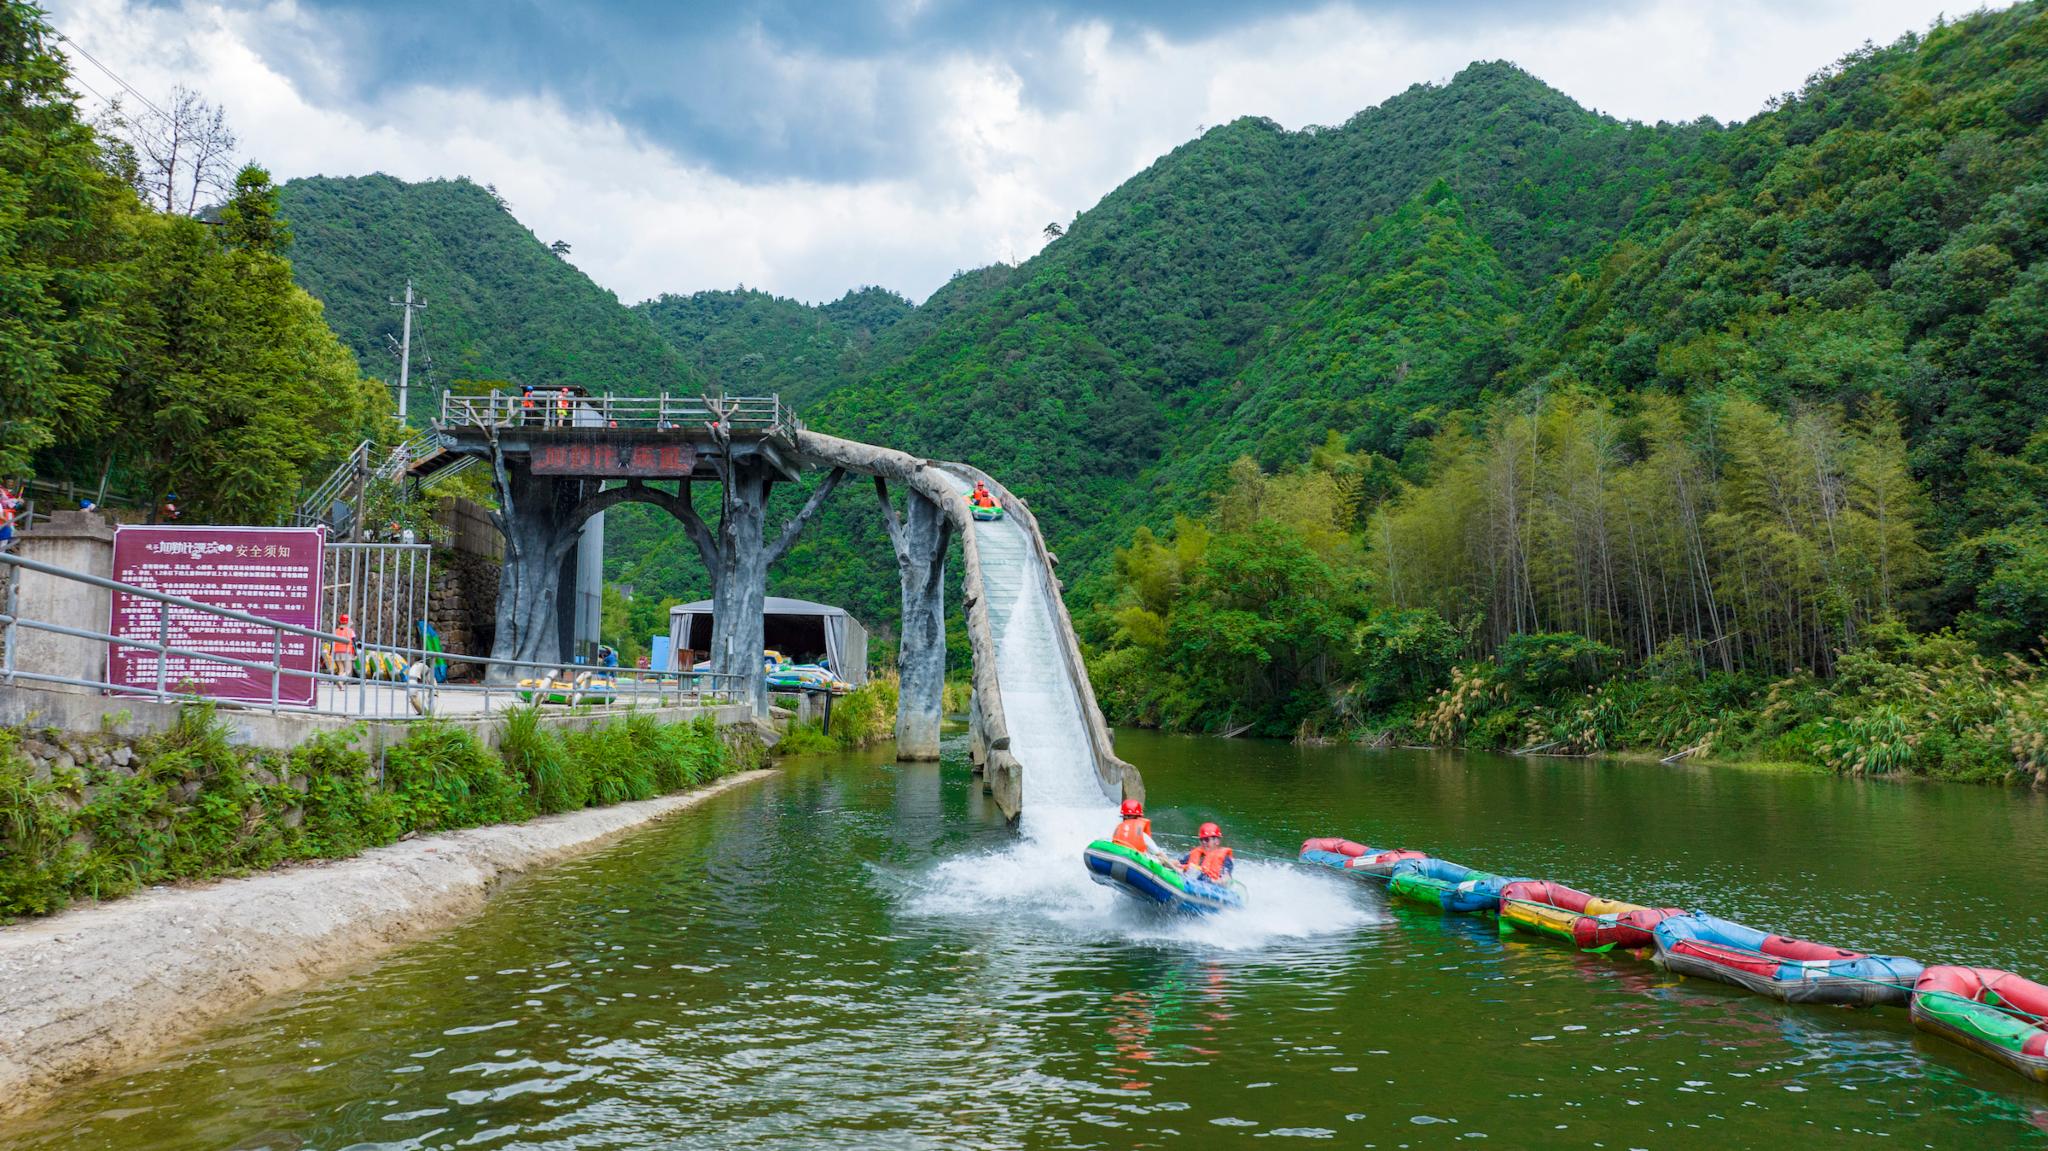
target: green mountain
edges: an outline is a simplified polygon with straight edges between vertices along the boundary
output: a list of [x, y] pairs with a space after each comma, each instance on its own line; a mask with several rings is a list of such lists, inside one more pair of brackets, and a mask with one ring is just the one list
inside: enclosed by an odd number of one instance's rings
[[542, 384], [570, 383], [601, 391], [646, 395], [698, 387], [685, 359], [645, 321], [532, 235], [492, 190], [463, 178], [409, 184], [382, 174], [362, 177], [297, 179], [282, 186], [282, 210], [295, 236], [290, 252], [299, 285], [326, 304], [327, 319], [371, 375], [395, 381], [398, 364], [388, 345], [400, 334], [401, 309], [393, 304], [409, 277], [427, 305], [414, 319], [415, 373], [431, 358], [431, 374], [418, 378], [428, 388], [463, 380]]
[[[1083, 214], [1036, 258], [990, 282], [972, 280], [973, 304], [951, 308], [944, 288], [925, 308], [949, 308], [913, 342], [884, 339], [899, 358], [846, 381], [809, 412], [813, 424], [917, 444], [920, 451], [975, 460], [1032, 499], [1078, 572], [1098, 573], [1135, 523], [1198, 507], [1237, 449], [1252, 448], [1270, 464], [1293, 462], [1332, 427], [1351, 437], [1369, 407], [1392, 447], [1407, 420], [1388, 404], [1441, 408], [1470, 403], [1510, 354], [1505, 336], [1524, 293], [1609, 245], [1626, 227], [1675, 212], [1716, 129], [1709, 125], [1631, 125], [1593, 114], [1510, 64], [1478, 64], [1442, 87], [1418, 86], [1336, 128], [1287, 132], [1269, 120], [1241, 119], [1174, 150]], [[1315, 342], [1378, 340], [1395, 327], [1433, 363], [1420, 373], [1390, 347], [1370, 349], [1309, 381], [1298, 376]], [[1413, 206], [1429, 192], [1448, 207]]]

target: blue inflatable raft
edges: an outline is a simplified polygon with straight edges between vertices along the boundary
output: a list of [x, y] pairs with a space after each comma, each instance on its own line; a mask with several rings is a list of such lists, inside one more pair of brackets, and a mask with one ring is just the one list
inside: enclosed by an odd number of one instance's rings
[[1244, 906], [1243, 887], [1233, 879], [1217, 885], [1202, 876], [1188, 877], [1169, 864], [1108, 840], [1090, 842], [1082, 857], [1093, 881], [1112, 887], [1143, 902], [1181, 912], [1208, 913]]

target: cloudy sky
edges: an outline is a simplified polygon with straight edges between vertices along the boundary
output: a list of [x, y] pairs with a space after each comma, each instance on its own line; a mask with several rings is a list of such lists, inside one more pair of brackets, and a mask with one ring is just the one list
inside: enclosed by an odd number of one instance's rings
[[[528, 0], [45, 0], [57, 27], [128, 83], [157, 99], [181, 82], [225, 106], [248, 154], [282, 177], [386, 172], [408, 180], [459, 175], [494, 184], [542, 240], [569, 240], [575, 264], [625, 299], [743, 284], [816, 302], [873, 282], [921, 299], [959, 269], [1031, 256], [1047, 221], [1066, 221], [1174, 145], [1241, 115], [1266, 115], [1289, 127], [1337, 123], [1417, 82], [1443, 82], [1472, 59], [1512, 59], [1589, 107], [1631, 119], [1743, 118], [1847, 50], [1926, 27], [1953, 0], [1358, 0], [1306, 3], [1217, 0], [1006, 0], [741, 0], [736, 3]], [[76, 58], [79, 81], [108, 96], [119, 90], [102, 70]]]

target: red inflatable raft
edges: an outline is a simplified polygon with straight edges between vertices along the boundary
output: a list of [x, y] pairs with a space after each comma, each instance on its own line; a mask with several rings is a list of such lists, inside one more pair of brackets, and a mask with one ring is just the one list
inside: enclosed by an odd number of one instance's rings
[[1429, 858], [1425, 852], [1377, 848], [1336, 837], [1321, 837], [1304, 840], [1299, 857], [1302, 861], [1315, 863], [1332, 868], [1383, 880], [1387, 879], [1395, 865], [1407, 860], [1424, 860]]
[[1664, 918], [1685, 914], [1679, 908], [1653, 908], [1597, 897], [1552, 881], [1526, 881], [1508, 885], [1502, 892], [1500, 918], [1505, 927], [1554, 936], [1571, 941], [1582, 949], [1645, 948], [1654, 946], [1654, 929]]
[[2048, 987], [2001, 970], [1955, 966], [1928, 967], [1914, 985], [1910, 1014], [1916, 1026], [1999, 1061], [2036, 1080], [2048, 1083]]

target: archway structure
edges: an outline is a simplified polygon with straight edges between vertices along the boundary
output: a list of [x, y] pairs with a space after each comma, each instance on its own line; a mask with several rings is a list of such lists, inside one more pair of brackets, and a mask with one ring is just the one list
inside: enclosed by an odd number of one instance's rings
[[[977, 469], [809, 431], [777, 397], [612, 397], [561, 393], [536, 404], [531, 396], [444, 397], [437, 446], [412, 463], [413, 474], [428, 474], [465, 454], [490, 464], [499, 505], [492, 517], [506, 539], [494, 657], [541, 666], [561, 663], [561, 573], [593, 517], [622, 502], [648, 502], [674, 515], [700, 555], [713, 585], [712, 670], [744, 678], [758, 715], [766, 712], [761, 615], [768, 573], [849, 474], [871, 478], [898, 566], [902, 612], [897, 753], [903, 759], [937, 759], [945, 669], [945, 565], [952, 540], [962, 545], [965, 618], [973, 656], [970, 754], [987, 790], [1010, 819], [1021, 812], [1027, 768], [1036, 762], [1049, 786], [1078, 759], [1092, 764], [1094, 783], [1108, 796], [1143, 796], [1140, 774], [1114, 754], [1060, 591], [1056, 562], [1025, 503]], [[767, 523], [767, 504], [775, 483], [794, 482], [812, 468], [828, 472], [798, 513], [781, 526]], [[998, 523], [977, 523], [963, 495], [975, 480], [986, 482], [1006, 511]], [[719, 520], [708, 524], [690, 497], [698, 482], [720, 488]], [[1005, 678], [1028, 705], [1030, 729], [1014, 732], [1004, 703]], [[904, 495], [905, 509], [897, 512], [891, 489]]]

